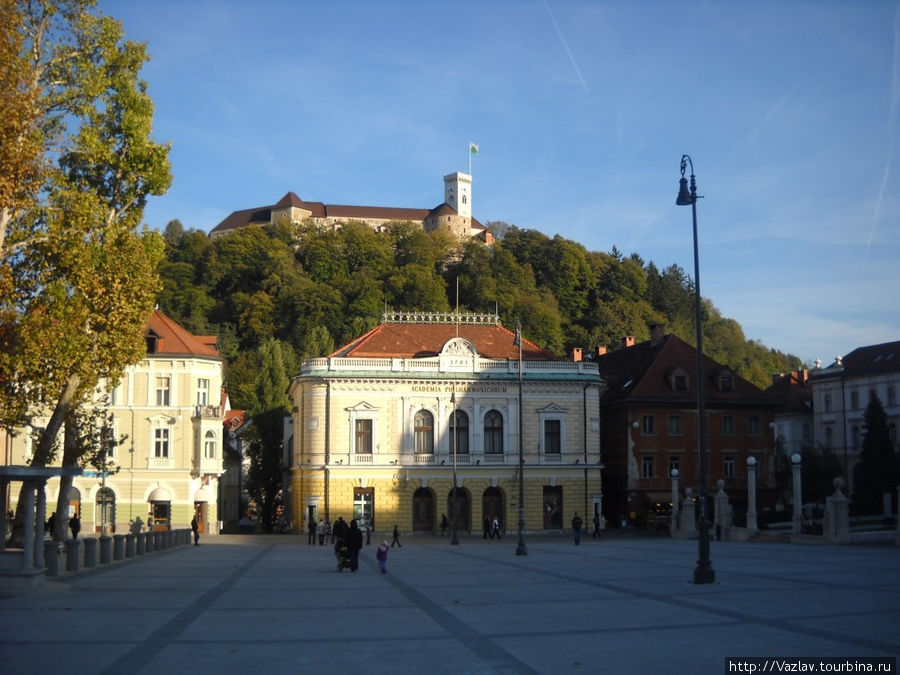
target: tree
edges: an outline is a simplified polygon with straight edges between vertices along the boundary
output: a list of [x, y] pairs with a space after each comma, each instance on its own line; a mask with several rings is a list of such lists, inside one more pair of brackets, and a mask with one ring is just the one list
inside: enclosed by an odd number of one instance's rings
[[[73, 424], [75, 413], [100, 384], [117, 381], [127, 366], [144, 356], [143, 328], [152, 310], [158, 284], [155, 269], [164, 252], [161, 236], [139, 228], [147, 196], [165, 193], [171, 180], [167, 147], [151, 141], [153, 106], [138, 72], [147, 57], [143, 45], [124, 40], [121, 25], [113, 19], [92, 14], [92, 0], [18, 0], [12, 27], [20, 37], [20, 64], [27, 64], [23, 77], [33, 97], [32, 117], [26, 126], [40, 142], [41, 181], [38, 186], [23, 180], [15, 186], [25, 197], [0, 204], [0, 217], [7, 226], [0, 252], [0, 278], [7, 280], [0, 296], [0, 318], [4, 327], [0, 340], [0, 424], [12, 429], [28, 423], [33, 414], [49, 414], [49, 420], [39, 435], [32, 464], [43, 467], [52, 458], [57, 434], [64, 424]], [[74, 466], [82, 449], [76, 444], [65, 444], [63, 465]], [[68, 495], [61, 491], [58, 512], [62, 514]]]
[[877, 395], [872, 395], [864, 414], [864, 430], [858, 464], [853, 475], [853, 499], [858, 510], [863, 513], [873, 514], [882, 513], [884, 493], [893, 493], [897, 484], [897, 462], [890, 436], [886, 413]]
[[289, 347], [277, 340], [271, 339], [263, 343], [259, 349], [260, 365], [255, 382], [255, 406], [251, 410], [253, 421], [248, 452], [250, 460], [247, 489], [260, 508], [262, 526], [267, 532], [272, 530], [282, 487], [282, 461], [284, 418], [290, 414], [290, 403], [287, 393], [289, 382], [288, 371], [293, 368], [294, 357]]

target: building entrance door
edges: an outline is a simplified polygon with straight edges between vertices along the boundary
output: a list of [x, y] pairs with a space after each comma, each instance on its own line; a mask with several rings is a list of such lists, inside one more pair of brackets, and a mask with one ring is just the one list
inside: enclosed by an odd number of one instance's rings
[[412, 521], [413, 531], [425, 531], [434, 532], [435, 529], [434, 500], [433, 494], [426, 488], [418, 488], [413, 495], [413, 514]]
[[488, 522], [492, 522], [495, 517], [500, 524], [501, 530], [506, 531], [507, 525], [505, 518], [503, 495], [501, 491], [495, 487], [490, 487], [485, 490], [482, 499], [482, 503], [483, 517], [488, 519]]

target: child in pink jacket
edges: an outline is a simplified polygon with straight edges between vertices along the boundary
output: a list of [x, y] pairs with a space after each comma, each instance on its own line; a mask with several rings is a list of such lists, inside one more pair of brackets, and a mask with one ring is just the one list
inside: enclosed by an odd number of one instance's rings
[[386, 541], [382, 541], [376, 552], [376, 557], [381, 573], [386, 573], [386, 564], [388, 552], [389, 547]]

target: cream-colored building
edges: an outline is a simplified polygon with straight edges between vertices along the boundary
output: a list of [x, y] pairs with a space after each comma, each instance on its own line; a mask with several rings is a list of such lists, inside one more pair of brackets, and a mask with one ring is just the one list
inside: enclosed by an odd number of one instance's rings
[[576, 511], [588, 525], [601, 508], [599, 399], [604, 386], [595, 364], [562, 360], [524, 339], [519, 348], [515, 333], [503, 327], [494, 315], [418, 314], [386, 314], [379, 326], [325, 358], [305, 360], [290, 387], [293, 404], [293, 439], [285, 460], [290, 469], [285, 489], [295, 523], [307, 528], [309, 521], [358, 518], [374, 522], [375, 531], [439, 532], [442, 514], [452, 521], [451, 496], [456, 476], [456, 530], [481, 533], [484, 519], [497, 517], [507, 534], [517, 531], [519, 500], [519, 446], [522, 441], [525, 531], [538, 532], [567, 529]]
[[[219, 477], [223, 472], [223, 422], [228, 401], [223, 391], [223, 360], [219, 355], [216, 336], [197, 336], [188, 332], [157, 309], [148, 322], [146, 331], [147, 353], [142, 362], [128, 368], [123, 378], [110, 392], [110, 411], [114, 416], [115, 437], [128, 436], [124, 444], [117, 446], [109, 458], [109, 467], [120, 469], [105, 476], [102, 472], [90, 467], [75, 479], [69, 497], [69, 514], [79, 513], [83, 535], [101, 533], [105, 525], [109, 532], [125, 533], [138, 517], [146, 527], [151, 518], [155, 529], [185, 528], [196, 513], [201, 531], [217, 532], [219, 518], [217, 501]], [[30, 462], [35, 432], [48, 420], [39, 418], [13, 437], [10, 458], [12, 464], [26, 464]], [[47, 484], [48, 513], [56, 508], [60, 483], [57, 478]]]

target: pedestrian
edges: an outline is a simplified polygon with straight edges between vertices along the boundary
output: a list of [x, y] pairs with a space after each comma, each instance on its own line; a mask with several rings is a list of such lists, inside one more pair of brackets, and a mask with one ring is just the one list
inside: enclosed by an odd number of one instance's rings
[[199, 525], [195, 514], [191, 522], [191, 529], [193, 534], [194, 542], [194, 546], [199, 545], [199, 539], [200, 535], [199, 530]]
[[441, 516], [440, 528], [441, 530], [441, 534], [442, 538], [445, 535], [449, 525], [447, 517], [444, 513]]
[[357, 521], [354, 519], [351, 521], [347, 536], [347, 546], [351, 561], [351, 565], [350, 569], [354, 572], [358, 570], [358, 565], [359, 553], [362, 547], [363, 538], [361, 529], [360, 531]]
[[279, 534], [284, 534], [286, 528], [288, 524], [287, 518], [283, 512], [279, 518], [278, 525], [279, 523]]
[[488, 538], [490, 531], [490, 519], [488, 515], [485, 515], [483, 519], [483, 538], [486, 539]]
[[81, 528], [80, 521], [77, 512], [69, 519], [69, 527], [72, 533], [72, 538], [76, 540]]
[[330, 521], [326, 521], [325, 525], [326, 529], [326, 541], [329, 541], [329, 543], [334, 544], [334, 533], [332, 525]]
[[320, 546], [324, 545], [326, 530], [324, 519], [320, 519], [316, 529], [319, 543]]
[[399, 530], [396, 524], [393, 529], [393, 539], [390, 547], [393, 548], [395, 544], [399, 547], [403, 547], [402, 546], [399, 539]]
[[601, 522], [599, 513], [595, 513], [593, 517], [593, 529], [592, 538], [597, 538], [601, 537], [600, 524]]
[[502, 539], [500, 530], [500, 526], [499, 519], [495, 516], [492, 521], [492, 530], [491, 537], [492, 539], [495, 535], [497, 539]]
[[309, 516], [308, 521], [308, 545], [314, 545], [316, 540], [316, 532], [317, 528], [315, 519]]
[[376, 558], [382, 574], [386, 573], [386, 564], [388, 553], [389, 548], [387, 543], [384, 539], [381, 544], [378, 548], [376, 552]]
[[583, 521], [576, 511], [571, 522], [574, 537], [574, 541], [575, 545], [580, 545], [581, 529]]
[[49, 532], [51, 538], [55, 537], [54, 536], [54, 532], [55, 520], [56, 512], [52, 512], [46, 524], [45, 528], [47, 532]]

